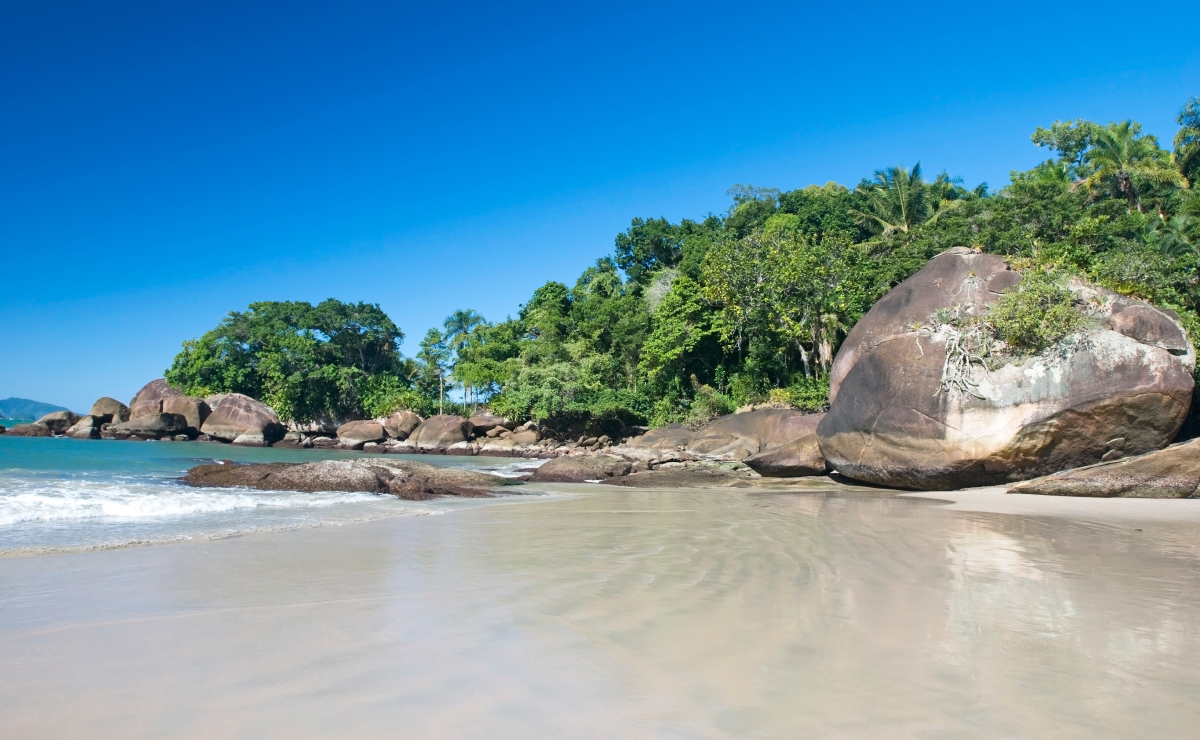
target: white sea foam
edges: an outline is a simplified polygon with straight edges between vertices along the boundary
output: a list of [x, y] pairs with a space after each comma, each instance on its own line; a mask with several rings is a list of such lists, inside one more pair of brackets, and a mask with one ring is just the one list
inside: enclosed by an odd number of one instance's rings
[[104, 481], [80, 479], [47, 481], [6, 478], [0, 482], [0, 526], [26, 522], [106, 519], [111, 520], [141, 520], [157, 518], [173, 518], [234, 511], [324, 508], [338, 504], [376, 500], [377, 496], [361, 493], [302, 493], [251, 491], [228, 489], [189, 489], [161, 482], [135, 481]]

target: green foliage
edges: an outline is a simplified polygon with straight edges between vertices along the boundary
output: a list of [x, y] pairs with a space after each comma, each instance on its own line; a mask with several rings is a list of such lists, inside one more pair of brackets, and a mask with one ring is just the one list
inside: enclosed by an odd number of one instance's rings
[[853, 189], [833, 182], [787, 191], [736, 185], [727, 212], [694, 221], [636, 217], [615, 239], [613, 256], [599, 259], [571, 285], [553, 280], [537, 289], [515, 317], [492, 325], [472, 310], [457, 311], [426, 335], [414, 360], [403, 360], [395, 350], [403, 335], [375, 306], [255, 303], [246, 314], [232, 314], [216, 330], [185, 344], [167, 378], [194, 393], [234, 390], [268, 400], [284, 416], [383, 414], [397, 408], [465, 413], [482, 403], [515, 420], [533, 419], [563, 428], [699, 422], [739, 406], [770, 401], [817, 412], [827, 405], [829, 368], [844, 337], [875, 301], [947, 248], [966, 246], [1007, 257], [1025, 269], [1026, 280], [995, 303], [986, 320], [946, 315], [935, 319], [957, 331], [958, 377], [968, 378], [971, 363], [995, 361], [990, 352], [999, 336], [1017, 353], [1039, 352], [1083, 325], [1060, 281], [1072, 275], [1176, 311], [1193, 338], [1200, 334], [1200, 171], [1200, 97], [1184, 105], [1170, 153], [1135, 122], [1057, 121], [1032, 133], [1032, 143], [1052, 150], [1054, 158], [1011, 176], [1011, 183], [995, 192], [982, 183], [970, 189], [945, 172], [928, 181], [918, 166], [882, 169]]
[[1027, 271], [1019, 284], [1005, 291], [990, 307], [987, 318], [997, 334], [1008, 346], [1011, 351], [1031, 354], [1039, 352], [1055, 344], [1072, 332], [1084, 327], [1085, 317], [1073, 304], [1073, 294], [1062, 285], [1063, 278], [1041, 272]]
[[1173, 160], [1184, 180], [1186, 187], [1194, 189], [1200, 177], [1200, 95], [1187, 100], [1178, 115], [1177, 122], [1181, 127], [1174, 138]]
[[397, 351], [404, 335], [377, 305], [343, 303], [330, 298], [315, 307], [305, 302], [257, 302], [245, 312], [232, 312], [216, 328], [197, 339], [188, 341], [164, 375], [170, 383], [191, 395], [201, 396], [222, 392], [238, 392], [260, 399], [276, 410], [280, 417], [306, 421], [326, 415], [338, 418], [363, 413], [363, 398], [381, 378], [390, 378], [389, 383], [405, 383], [408, 368]]
[[829, 389], [829, 380], [828, 376], [811, 378], [799, 378], [787, 387], [773, 390], [768, 394], [768, 402], [783, 403], [810, 413], [818, 413], [828, 410]]

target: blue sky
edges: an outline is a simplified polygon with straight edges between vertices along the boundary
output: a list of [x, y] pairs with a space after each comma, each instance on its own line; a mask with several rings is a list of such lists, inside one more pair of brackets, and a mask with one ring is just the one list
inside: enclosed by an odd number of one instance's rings
[[0, 46], [0, 313], [6, 350], [0, 357], [0, 397], [20, 396], [85, 410], [101, 394], [126, 399], [169, 365], [182, 340], [197, 336], [252, 300], [340, 300], [378, 302], [406, 332], [409, 355], [426, 329], [460, 307], [502, 320], [547, 279], [572, 282], [636, 216], [693, 217], [727, 209], [726, 189], [737, 182], [786, 189], [833, 180], [852, 185], [875, 169], [903, 162], [1002, 187], [1012, 169], [1029, 167], [1048, 156], [1028, 142], [1032, 129], [1058, 118], [1136, 119], [1169, 142], [1181, 102], [1200, 91], [1200, 44], [1197, 3], [1024, 3], [943, 5], [662, 3], [540, 4], [260, 3], [32, 3], [6, 7]]

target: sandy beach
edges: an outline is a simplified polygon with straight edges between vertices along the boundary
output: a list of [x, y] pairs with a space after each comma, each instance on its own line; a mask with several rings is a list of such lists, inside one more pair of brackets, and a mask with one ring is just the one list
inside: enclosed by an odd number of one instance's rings
[[1200, 719], [1198, 511], [1194, 501], [1088, 501], [1007, 497], [989, 491], [919, 497], [824, 484], [793, 492], [647, 491], [594, 486], [555, 486], [575, 497], [535, 501], [510, 500], [449, 513], [178, 544], [0, 559], [0, 724], [6, 738], [526, 738], [1015, 738], [1188, 738]]

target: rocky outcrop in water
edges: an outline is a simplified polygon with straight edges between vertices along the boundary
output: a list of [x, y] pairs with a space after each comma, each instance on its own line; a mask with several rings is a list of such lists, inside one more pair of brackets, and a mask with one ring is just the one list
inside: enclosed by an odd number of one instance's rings
[[385, 458], [369, 458], [349, 460], [329, 460], [304, 463], [234, 464], [213, 464], [197, 466], [188, 471], [184, 481], [190, 485], [200, 487], [245, 487], [263, 490], [338, 491], [389, 494], [407, 499], [420, 500], [439, 495], [450, 495], [479, 497], [515, 482], [482, 473]]
[[529, 479], [532, 482], [582, 482], [600, 480], [628, 475], [632, 467], [629, 462], [619, 457], [608, 455], [577, 455], [554, 458], [539, 466]]
[[58, 411], [44, 415], [34, 423], [43, 425], [50, 429], [53, 435], [62, 435], [79, 421], [81, 417], [77, 414], [70, 411]]
[[1176, 317], [1145, 304], [1077, 281], [1070, 286], [1074, 297], [1091, 312], [1092, 327], [1072, 335], [1049, 350], [989, 371], [974, 365], [969, 371], [970, 392], [946, 385], [947, 354], [953, 331], [929, 329], [932, 314], [942, 308], [963, 307], [979, 313], [1021, 279], [1000, 257], [960, 248], [945, 252], [881, 299], [854, 327], [835, 360], [831, 375], [831, 409], [817, 429], [821, 450], [830, 465], [848, 477], [891, 487], [938, 490], [1013, 482], [1122, 456], [1143, 454], [1167, 446], [1181, 426], [1191, 403], [1195, 354]]
[[53, 432], [47, 425], [36, 422], [28, 424], [22, 424], [16, 425], [8, 429], [5, 433], [7, 436], [18, 437], [48, 437], [53, 436]]

